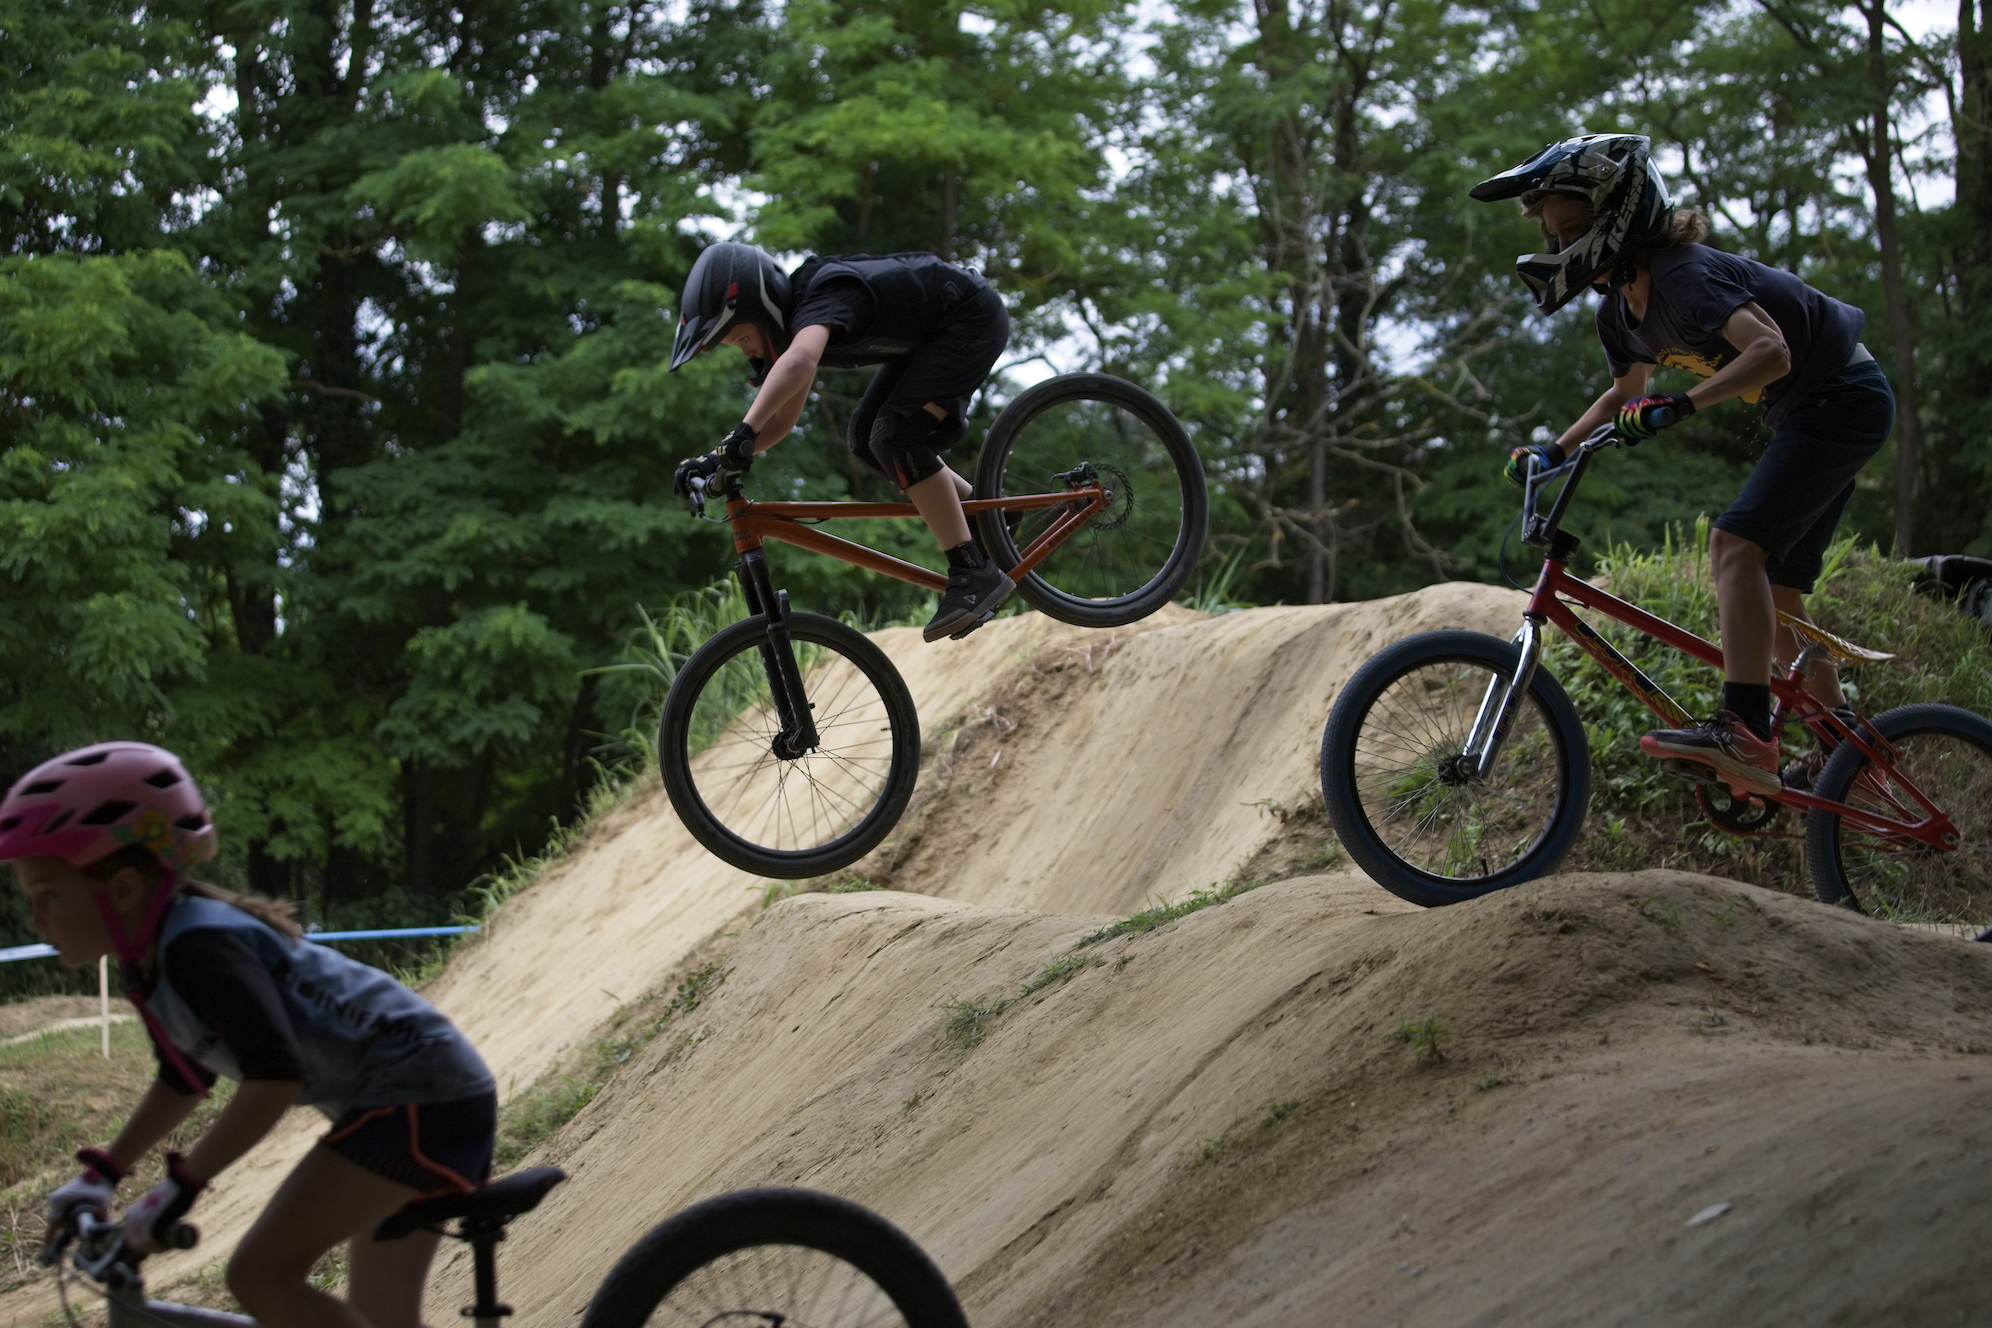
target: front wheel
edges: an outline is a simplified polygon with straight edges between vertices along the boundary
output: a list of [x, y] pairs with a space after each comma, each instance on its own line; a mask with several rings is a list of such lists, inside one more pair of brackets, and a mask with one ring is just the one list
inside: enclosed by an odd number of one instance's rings
[[[1097, 484], [1109, 492], [1107, 504], [1020, 580], [1017, 593], [1027, 602], [1058, 621], [1089, 627], [1120, 627], [1155, 613], [1181, 589], [1201, 554], [1208, 524], [1208, 496], [1201, 462], [1185, 429], [1156, 397], [1132, 383], [1104, 374], [1070, 374], [1039, 383], [1010, 402], [992, 426], [978, 457], [974, 493], [977, 498], [1017, 497]], [[977, 515], [977, 526], [983, 545], [1006, 572], [1016, 566], [1023, 550], [1068, 513], [1068, 504]]]
[[920, 733], [914, 703], [904, 682], [882, 651], [865, 636], [835, 619], [797, 611], [789, 617], [789, 636], [818, 742], [806, 750], [792, 751], [775, 682], [782, 666], [768, 635], [766, 616], [755, 615], [720, 630], [685, 662], [668, 692], [659, 727], [658, 759], [665, 790], [685, 826], [713, 855], [742, 870], [780, 879], [800, 879], [844, 868], [877, 846], [895, 826], [912, 794], [918, 771]]
[[[1953, 848], [1868, 834], [1846, 824], [1840, 814], [1816, 809], [1807, 813], [1806, 857], [1816, 895], [1825, 902], [1900, 921], [1982, 924], [1992, 916], [1992, 722], [1970, 711], [1946, 705], [1917, 704], [1885, 711], [1872, 724], [1895, 750], [1894, 769], [1947, 815], [1960, 837]], [[1813, 790], [1820, 797], [1898, 820], [1920, 821], [1924, 810], [1895, 776], [1872, 762], [1851, 743], [1843, 743], [1822, 768]]]
[[950, 1284], [919, 1246], [885, 1219], [852, 1202], [826, 1194], [794, 1189], [757, 1189], [726, 1194], [693, 1206], [654, 1229], [625, 1254], [601, 1285], [582, 1320], [581, 1328], [779, 1328], [968, 1328]]
[[1350, 678], [1337, 697], [1322, 738], [1321, 769], [1326, 807], [1343, 846], [1373, 880], [1408, 901], [1427, 907], [1456, 903], [1548, 874], [1563, 860], [1581, 831], [1589, 796], [1589, 753], [1582, 724], [1561, 686], [1539, 666], [1500, 759], [1487, 779], [1470, 771], [1463, 755], [1477, 715], [1493, 684], [1507, 685], [1518, 665], [1519, 646], [1477, 632], [1437, 631], [1406, 638], [1379, 652]]

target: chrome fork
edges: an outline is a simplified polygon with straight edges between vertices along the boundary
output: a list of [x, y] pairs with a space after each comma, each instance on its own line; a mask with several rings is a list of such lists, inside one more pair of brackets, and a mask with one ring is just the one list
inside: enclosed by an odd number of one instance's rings
[[1542, 619], [1533, 614], [1525, 615], [1523, 625], [1512, 640], [1520, 645], [1520, 655], [1513, 678], [1505, 682], [1497, 676], [1490, 681], [1469, 734], [1464, 752], [1465, 762], [1476, 778], [1484, 780], [1489, 777], [1514, 726], [1540, 660], [1543, 640]]

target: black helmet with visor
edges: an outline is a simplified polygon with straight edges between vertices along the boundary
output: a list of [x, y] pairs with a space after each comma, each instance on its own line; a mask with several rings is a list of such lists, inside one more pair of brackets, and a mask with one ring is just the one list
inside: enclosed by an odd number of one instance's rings
[[1478, 202], [1520, 198], [1526, 206], [1549, 194], [1562, 194], [1587, 204], [1592, 224], [1579, 239], [1565, 247], [1550, 238], [1548, 253], [1518, 256], [1515, 267], [1542, 314], [1551, 314], [1588, 286], [1617, 286], [1631, 275], [1631, 262], [1647, 242], [1666, 228], [1673, 204], [1652, 157], [1649, 138], [1631, 134], [1591, 134], [1556, 142], [1523, 164], [1477, 184], [1469, 193]]
[[791, 294], [788, 275], [764, 249], [740, 242], [719, 242], [704, 249], [688, 277], [681, 302], [681, 314], [669, 368], [673, 371], [697, 355], [720, 342], [729, 329], [744, 322], [761, 329], [771, 360], [749, 359], [755, 385], [764, 380], [771, 361], [787, 349]]

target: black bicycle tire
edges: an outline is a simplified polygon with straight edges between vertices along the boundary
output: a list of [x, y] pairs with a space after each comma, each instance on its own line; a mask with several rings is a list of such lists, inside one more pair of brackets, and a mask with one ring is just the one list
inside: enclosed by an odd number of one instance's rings
[[884, 701], [892, 734], [892, 753], [882, 796], [858, 825], [829, 843], [804, 850], [779, 850], [757, 844], [730, 829], [705, 802], [693, 780], [688, 746], [691, 713], [701, 690], [728, 660], [766, 643], [766, 618], [753, 615], [716, 632], [682, 665], [668, 693], [659, 724], [658, 761], [664, 788], [682, 823], [700, 844], [729, 865], [765, 877], [794, 880], [821, 875], [847, 867], [878, 846], [897, 824], [910, 799], [918, 776], [920, 737], [918, 716], [909, 689], [886, 655], [864, 635], [834, 618], [798, 611], [789, 616], [790, 638], [835, 650], [867, 676]]
[[602, 1282], [582, 1319], [581, 1328], [639, 1328], [675, 1286], [708, 1261], [759, 1245], [797, 1245], [829, 1254], [864, 1273], [890, 1298], [910, 1328], [967, 1328], [967, 1321], [947, 1279], [920, 1246], [885, 1218], [849, 1200], [818, 1192], [784, 1187], [735, 1191], [695, 1204], [651, 1230], [625, 1253]]
[[[1067, 594], [1035, 571], [1022, 579], [1016, 593], [1029, 604], [1058, 621], [1095, 628], [1123, 626], [1145, 618], [1170, 602], [1188, 579], [1202, 553], [1209, 521], [1209, 498], [1202, 462], [1185, 428], [1157, 397], [1136, 385], [1108, 374], [1062, 374], [1031, 387], [1007, 404], [989, 430], [978, 456], [974, 492], [977, 498], [999, 497], [1003, 464], [1020, 430], [1044, 411], [1071, 401], [1105, 400], [1135, 415], [1160, 438], [1175, 467], [1183, 496], [1183, 519], [1175, 546], [1159, 573], [1136, 591], [1104, 601]], [[984, 512], [977, 515], [977, 534], [995, 562], [1007, 571], [1021, 559], [1000, 512]]]
[[1590, 786], [1589, 752], [1582, 721], [1558, 681], [1539, 665], [1529, 688], [1563, 757], [1564, 780], [1548, 830], [1523, 859], [1471, 886], [1424, 871], [1400, 859], [1376, 832], [1362, 806], [1354, 772], [1357, 739], [1372, 706], [1391, 685], [1413, 669], [1430, 664], [1461, 662], [1482, 664], [1511, 678], [1519, 657], [1518, 645], [1486, 634], [1456, 630], [1425, 632], [1396, 642], [1370, 658], [1340, 689], [1323, 732], [1320, 766], [1325, 803], [1338, 838], [1352, 859], [1379, 885], [1413, 904], [1432, 908], [1460, 903], [1539, 878], [1555, 870], [1575, 844], [1587, 815]]
[[[1897, 743], [1921, 733], [1940, 733], [1973, 743], [1986, 753], [1988, 762], [1992, 762], [1992, 721], [1964, 708], [1942, 704], [1924, 703], [1901, 706], [1884, 712], [1870, 721], [1874, 729], [1889, 743]], [[1841, 816], [1822, 809], [1810, 809], [1806, 817], [1806, 863], [1816, 896], [1826, 904], [1866, 911], [1851, 886], [1842, 857]], [[1868, 759], [1852, 743], [1844, 743], [1827, 759], [1813, 786], [1817, 797], [1844, 803], [1849, 789]]]

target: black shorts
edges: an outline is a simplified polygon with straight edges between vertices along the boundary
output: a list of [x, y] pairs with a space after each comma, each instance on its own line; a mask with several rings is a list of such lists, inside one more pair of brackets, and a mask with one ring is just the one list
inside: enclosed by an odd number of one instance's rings
[[1770, 582], [1810, 594], [1823, 567], [1824, 554], [1855, 487], [1855, 476], [1884, 445], [1893, 428], [1896, 404], [1886, 376], [1873, 359], [1847, 366], [1812, 392], [1779, 426], [1735, 502], [1714, 521], [1715, 527], [1758, 545], [1770, 555], [1766, 567]]
[[[945, 317], [933, 340], [898, 361], [885, 364], [874, 375], [851, 418], [847, 445], [855, 459], [904, 488], [939, 472], [943, 465], [936, 454], [957, 442], [966, 431], [966, 417], [974, 396], [1009, 343], [1009, 318], [1001, 297], [987, 286], [965, 300]], [[926, 408], [930, 402], [942, 409], [940, 418]]]
[[468, 1192], [489, 1179], [495, 1144], [496, 1112], [495, 1089], [481, 1094], [446, 1102], [351, 1108], [339, 1117], [319, 1143], [366, 1170], [427, 1195]]

